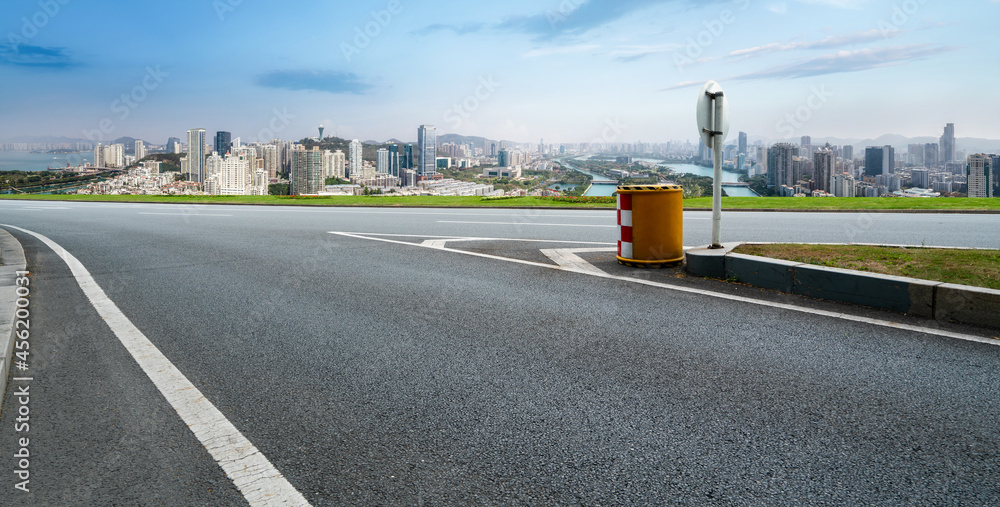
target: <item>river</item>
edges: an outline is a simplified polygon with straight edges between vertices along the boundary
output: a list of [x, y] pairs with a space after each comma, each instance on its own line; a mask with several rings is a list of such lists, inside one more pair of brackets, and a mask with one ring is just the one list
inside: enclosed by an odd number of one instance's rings
[[[636, 158], [632, 160], [655, 163], [659, 166], [669, 168], [677, 174], [694, 174], [700, 176], [713, 177], [713, 168], [691, 164], [679, 163], [669, 163], [656, 159]], [[589, 196], [612, 196], [617, 190], [617, 184], [595, 184], [584, 195]], [[723, 186], [727, 195], [733, 197], [759, 197], [750, 188], [741, 186]], [[722, 182], [738, 182], [740, 174], [727, 171], [722, 171]], [[607, 178], [578, 168], [570, 165], [571, 168], [589, 175], [598, 180], [606, 180]]]

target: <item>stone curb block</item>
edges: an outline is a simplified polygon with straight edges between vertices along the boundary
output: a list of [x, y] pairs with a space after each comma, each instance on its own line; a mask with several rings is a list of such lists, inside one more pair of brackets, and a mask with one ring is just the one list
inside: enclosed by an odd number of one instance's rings
[[3, 259], [3, 263], [0, 267], [0, 402], [4, 399], [8, 376], [13, 353], [14, 339], [14, 327], [17, 295], [15, 282], [16, 272], [25, 270], [26, 263], [23, 249], [18, 241], [5, 230], [0, 229], [0, 259]]
[[1000, 291], [990, 289], [813, 265], [735, 253], [731, 251], [741, 244], [725, 244], [726, 249], [712, 250], [702, 247], [688, 250], [686, 271], [696, 276], [733, 279], [746, 284], [787, 293], [889, 310], [921, 317], [985, 327], [1000, 328]]
[[1000, 290], [995, 290], [947, 283], [937, 286], [934, 310], [934, 319], [945, 321], [953, 321], [989, 327], [1000, 328]]

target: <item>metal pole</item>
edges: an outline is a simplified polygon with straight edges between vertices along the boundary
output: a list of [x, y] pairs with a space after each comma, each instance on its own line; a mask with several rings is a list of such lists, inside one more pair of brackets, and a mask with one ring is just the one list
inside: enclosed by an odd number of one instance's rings
[[713, 184], [713, 209], [712, 244], [711, 248], [722, 248], [721, 241], [721, 229], [722, 161], [722, 145], [723, 109], [720, 104], [723, 93], [719, 92], [713, 95], [714, 122], [712, 130], [714, 131], [712, 138], [714, 179]]

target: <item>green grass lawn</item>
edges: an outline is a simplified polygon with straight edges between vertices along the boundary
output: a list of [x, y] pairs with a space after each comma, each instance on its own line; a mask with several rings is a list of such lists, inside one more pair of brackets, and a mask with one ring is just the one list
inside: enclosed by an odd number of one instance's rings
[[781, 259], [817, 265], [974, 286], [996, 289], [1000, 289], [1000, 250], [977, 250], [885, 247], [850, 245], [821, 245], [775, 244], [771, 245], [742, 245], [734, 251], [738, 253]]
[[[217, 204], [303, 205], [326, 206], [502, 207], [605, 208], [614, 209], [615, 203], [572, 202], [542, 197], [523, 197], [491, 200], [478, 197], [402, 196], [348, 196], [314, 197], [260, 196], [144, 196], [36, 195], [2, 195], [2, 199], [22, 199], [67, 201]], [[794, 198], [769, 197], [728, 197], [723, 199], [723, 209], [834, 210], [952, 210], [956, 211], [987, 210], [1000, 212], [1000, 198], [987, 199], [963, 198]], [[684, 207], [690, 209], [710, 209], [712, 205], [711, 198], [684, 199]]]

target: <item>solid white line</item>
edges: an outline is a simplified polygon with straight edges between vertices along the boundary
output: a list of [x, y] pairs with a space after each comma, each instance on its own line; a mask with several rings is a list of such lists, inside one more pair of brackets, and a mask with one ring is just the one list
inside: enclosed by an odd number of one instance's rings
[[214, 214], [196, 213], [171, 213], [149, 212], [139, 212], [138, 215], [156, 215], [179, 216], [202, 216], [225, 217], [232, 217], [233, 215]]
[[96, 310], [147, 375], [252, 506], [309, 505], [306, 500], [267, 459], [157, 348], [121, 311], [105, 293], [78, 259], [46, 236], [19, 227], [2, 225], [33, 236], [43, 242], [66, 262], [81, 288]]
[[[487, 238], [456, 236], [428, 235], [400, 234], [376, 233], [351, 233], [354, 234], [361, 234], [368, 236], [401, 237], [422, 238], [436, 238], [472, 241], [513, 241], [545, 243], [582, 244], [609, 245], [617, 245], [613, 242], [570, 241], [566, 240], [546, 240], [530, 239], [508, 238]], [[340, 232], [330, 231], [329, 234], [341, 234]]]
[[570, 227], [586, 227], [609, 228], [616, 228], [618, 225], [575, 224], [538, 223], [528, 222], [488, 222], [466, 221], [442, 221], [440, 220], [436, 223], [467, 224], [498, 225], [518, 225], [547, 226]]
[[[601, 274], [590, 271], [572, 271], [597, 277], [656, 287], [674, 291], [694, 294], [732, 301], [781, 309], [813, 315], [817, 315], [854, 322], [951, 338], [996, 346], [1000, 346], [1000, 341], [978, 336], [877, 319], [775, 302], [687, 287], [673, 285], [623, 276], [613, 275], [605, 273]], [[541, 263], [449, 248], [445, 247], [437, 250], [546, 268], [565, 270], [562, 266]], [[366, 236], [350, 233], [330, 232], [334, 234], [362, 239], [420, 247], [420, 244]]]

